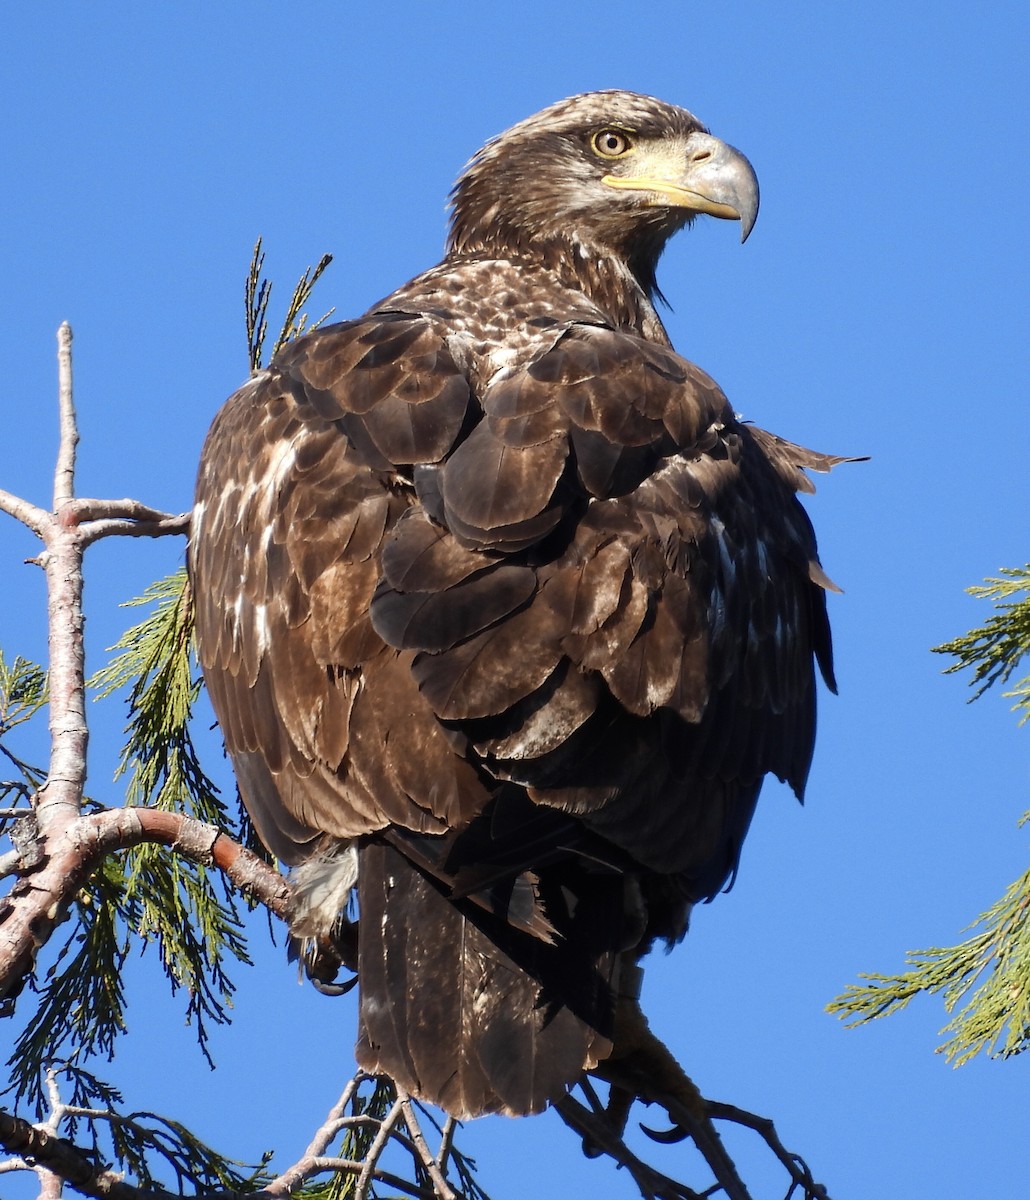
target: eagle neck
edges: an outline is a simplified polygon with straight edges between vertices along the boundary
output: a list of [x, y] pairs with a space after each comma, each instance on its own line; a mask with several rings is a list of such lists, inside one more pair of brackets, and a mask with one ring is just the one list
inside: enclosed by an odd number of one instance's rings
[[[650, 340], [669, 345], [669, 339], [651, 298], [652, 288], [643, 282], [629, 264], [609, 250], [591, 246], [576, 238], [563, 236], [530, 241], [522, 240], [513, 245], [467, 245], [449, 255], [451, 260], [495, 258], [544, 271], [563, 288], [586, 296], [615, 327], [630, 330]], [[649, 275], [653, 282], [653, 268]]]
[[668, 344], [668, 338], [651, 298], [651, 290], [626, 261], [606, 250], [596, 248], [572, 238], [554, 247], [555, 268], [563, 277], [563, 283], [581, 289], [618, 327], [631, 329], [642, 336]]

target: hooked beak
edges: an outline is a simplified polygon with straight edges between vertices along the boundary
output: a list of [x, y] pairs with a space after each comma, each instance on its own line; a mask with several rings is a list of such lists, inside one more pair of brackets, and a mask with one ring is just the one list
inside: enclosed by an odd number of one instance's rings
[[742, 242], [746, 240], [754, 225], [759, 210], [759, 189], [757, 177], [748, 159], [733, 147], [706, 133], [694, 132], [685, 141], [685, 166], [681, 169], [672, 168], [666, 159], [636, 161], [642, 170], [633, 176], [605, 175], [602, 181], [610, 187], [650, 192], [654, 198], [648, 202], [654, 205], [664, 204], [725, 219], [735, 219], [741, 222]]

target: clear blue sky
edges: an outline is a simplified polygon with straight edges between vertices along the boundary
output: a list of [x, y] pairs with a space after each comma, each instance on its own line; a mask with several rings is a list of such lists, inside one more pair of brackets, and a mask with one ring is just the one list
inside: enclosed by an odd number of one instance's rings
[[[724, 222], [699, 223], [670, 247], [660, 275], [675, 345], [716, 377], [747, 418], [820, 450], [873, 457], [822, 479], [810, 505], [828, 571], [846, 591], [832, 601], [841, 697], [823, 696], [819, 745], [805, 809], [776, 787], [765, 793], [734, 891], [698, 913], [687, 943], [649, 969], [644, 1000], [653, 1022], [706, 1093], [769, 1115], [839, 1200], [1025, 1196], [1028, 1061], [976, 1062], [956, 1072], [933, 1052], [945, 1014], [934, 1000], [868, 1029], [846, 1032], [823, 1006], [861, 970], [898, 970], [907, 949], [948, 943], [1026, 867], [1027, 740], [999, 695], [967, 708], [965, 688], [928, 649], [988, 615], [962, 589], [1028, 557], [1028, 293], [1027, 10], [1023, 3], [734, 4], [571, 2], [223, 3], [208, 5], [21, 5], [5, 13], [0, 210], [2, 488], [46, 502], [55, 442], [54, 330], [66, 318], [74, 327], [82, 494], [132, 496], [175, 512], [188, 506], [201, 439], [220, 402], [246, 375], [241, 292], [250, 249], [262, 234], [281, 301], [297, 275], [327, 250], [336, 256], [316, 304], [353, 316], [439, 257], [446, 193], [460, 165], [489, 136], [564, 94], [617, 85], [682, 103], [752, 159], [762, 184], [762, 216], [745, 248]], [[131, 968], [133, 1034], [107, 1072], [135, 1105], [190, 1119], [227, 1152], [246, 1159], [273, 1145], [291, 1162], [350, 1071], [354, 1007], [299, 987], [279, 948], [239, 975], [238, 1021], [216, 1039], [214, 1076], [178, 1034], [182, 1006], [162, 1000], [154, 954]], [[629, 1179], [580, 1156], [575, 1140], [547, 1116], [530, 1122], [480, 1121], [466, 1134], [496, 1200], [542, 1195], [634, 1196]], [[182, 561], [181, 542], [101, 544], [88, 555], [88, 646], [93, 668], [130, 619], [114, 605]], [[1, 642], [10, 653], [43, 654], [42, 587], [29, 536], [0, 517]], [[90, 792], [116, 801], [111, 777], [123, 714], [97, 707]], [[740, 1162], [760, 1197], [783, 1194], [745, 1151]], [[678, 1150], [656, 1151], [674, 1175]]]

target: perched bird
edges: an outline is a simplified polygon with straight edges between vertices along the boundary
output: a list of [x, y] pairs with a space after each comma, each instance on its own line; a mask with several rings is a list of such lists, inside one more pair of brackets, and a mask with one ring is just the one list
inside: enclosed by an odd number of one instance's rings
[[355, 930], [360, 997], [357, 1061], [457, 1115], [537, 1112], [612, 1051], [613, 1015], [644, 952], [683, 937], [692, 905], [711, 898], [732, 878], [764, 777], [771, 772], [802, 796], [815, 738], [815, 667], [834, 688], [822, 572], [810, 523], [794, 493], [813, 490], [803, 469], [827, 470], [837, 462], [741, 422], [714, 381], [674, 351], [656, 310], [656, 265], [667, 239], [702, 213], [739, 221], [746, 239], [758, 213], [758, 184], [749, 162], [682, 108], [621, 90], [568, 98], [516, 125], [476, 153], [453, 188], [451, 232], [443, 261], [354, 319], [300, 337], [243, 386], [216, 416], [202, 455], [189, 551], [200, 661], [246, 806], [266, 847], [295, 873], [294, 933], [314, 945]]

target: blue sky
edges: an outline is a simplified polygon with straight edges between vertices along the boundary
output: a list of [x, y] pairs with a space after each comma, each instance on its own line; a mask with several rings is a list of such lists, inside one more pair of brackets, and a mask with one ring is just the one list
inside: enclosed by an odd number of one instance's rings
[[[0, 195], [0, 352], [5, 362], [0, 487], [46, 502], [56, 437], [54, 331], [65, 318], [74, 326], [81, 494], [129, 495], [176, 512], [188, 506], [202, 437], [221, 400], [246, 376], [241, 291], [252, 244], [262, 234], [281, 302], [298, 274], [327, 250], [336, 256], [314, 306], [353, 316], [440, 256], [446, 194], [460, 166], [486, 138], [564, 94], [623, 86], [683, 104], [751, 158], [762, 184], [762, 214], [746, 247], [724, 222], [699, 223], [672, 244], [660, 272], [674, 344], [716, 377], [744, 416], [808, 446], [872, 460], [838, 469], [809, 503], [827, 569], [846, 592], [831, 599], [841, 696], [823, 696], [819, 745], [804, 810], [780, 787], [765, 792], [734, 890], [697, 914], [687, 943], [649, 967], [644, 998], [653, 1023], [706, 1093], [771, 1116], [837, 1199], [888, 1194], [914, 1200], [1025, 1193], [1027, 1061], [975, 1062], [956, 1072], [934, 1050], [945, 1014], [933, 1000], [874, 1027], [847, 1033], [823, 1006], [862, 970], [898, 970], [907, 949], [948, 943], [1026, 867], [1027, 740], [999, 695], [966, 707], [967, 690], [928, 649], [988, 615], [962, 589], [1027, 558], [1028, 304], [1027, 15], [1023, 4], [706, 5], [658, 1], [640, 9], [604, 0], [471, 6], [451, 0], [383, 6], [222, 2], [217, 5], [26, 5], [7, 13], [0, 90], [4, 185]], [[154, 954], [131, 967], [133, 1033], [106, 1074], [126, 1088], [130, 1104], [190, 1118], [218, 1145], [244, 1159], [274, 1145], [291, 1162], [350, 1071], [354, 1008], [299, 987], [277, 948], [240, 976], [236, 1023], [216, 1039], [214, 1076], [179, 1033], [182, 1007], [162, 999]], [[585, 1159], [556, 1119], [477, 1122], [466, 1134], [496, 1200], [531, 1194], [633, 1196], [629, 1179]], [[115, 605], [182, 561], [181, 542], [100, 544], [88, 556], [88, 651], [94, 668], [130, 618]], [[28, 534], [0, 518], [1, 642], [8, 652], [43, 655], [42, 587]], [[117, 800], [112, 775], [123, 714], [96, 707], [90, 791]], [[740, 1164], [760, 1197], [786, 1191], [745, 1146]], [[668, 1149], [658, 1163], [673, 1174], [690, 1160]]]

